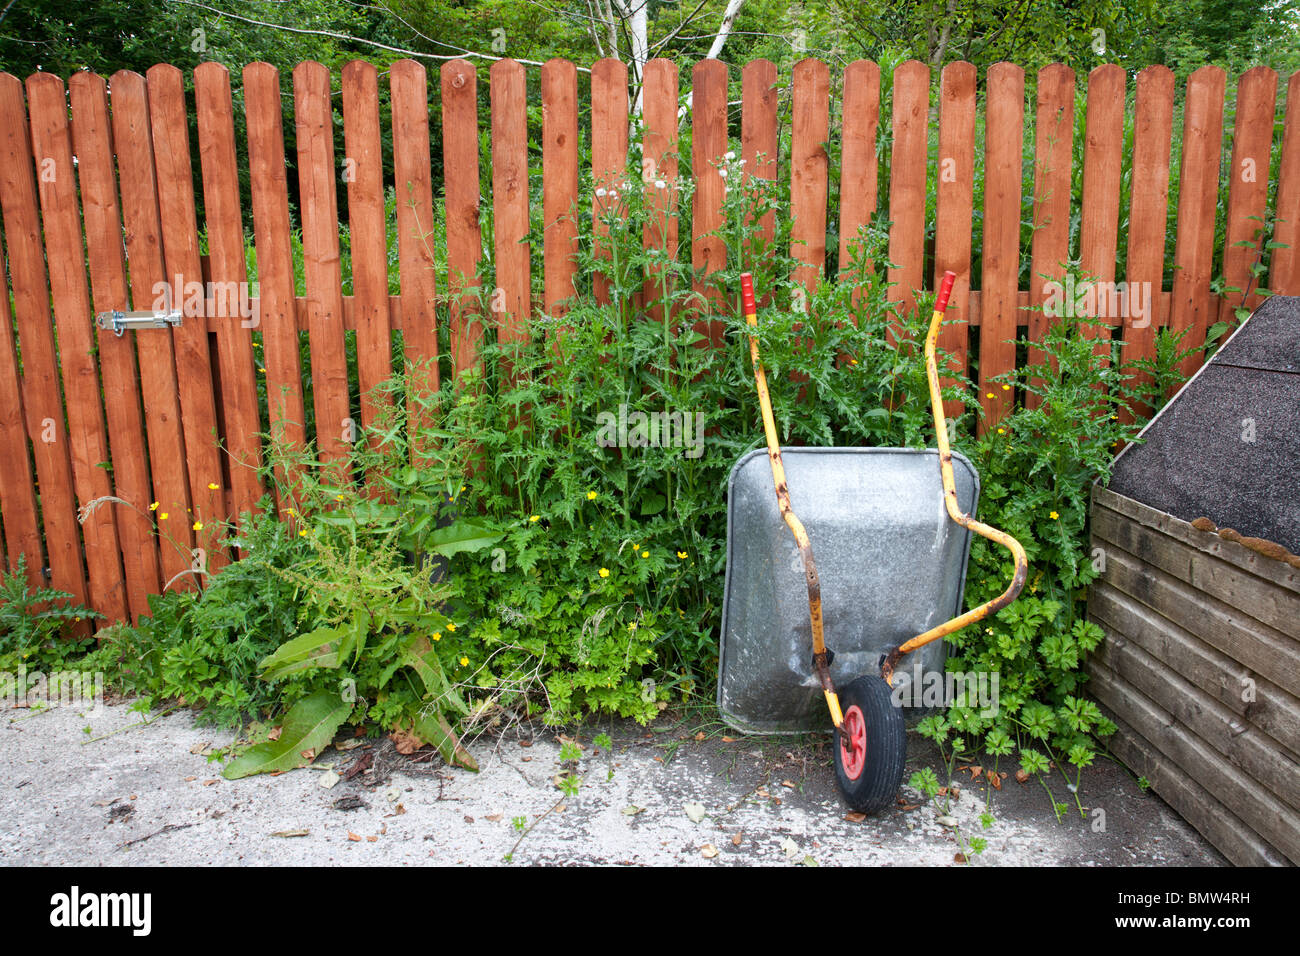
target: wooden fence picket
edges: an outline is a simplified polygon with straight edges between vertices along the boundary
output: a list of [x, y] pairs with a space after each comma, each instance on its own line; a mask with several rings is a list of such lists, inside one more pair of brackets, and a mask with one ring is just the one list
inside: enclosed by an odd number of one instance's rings
[[894, 75], [892, 128], [893, 138], [889, 178], [889, 217], [891, 221], [888, 279], [892, 286], [889, 296], [909, 311], [916, 307], [915, 293], [924, 287], [925, 220], [928, 156], [928, 124], [930, 71], [928, 65], [912, 59], [899, 66]]
[[443, 151], [444, 169], [449, 171], [445, 177], [444, 192], [446, 223], [448, 294], [450, 301], [450, 334], [454, 375], [482, 365], [479, 354], [483, 333], [481, 309], [474, 296], [479, 285], [478, 268], [481, 258], [480, 201], [477, 81], [475, 66], [462, 58], [444, 63], [441, 72]]
[[[1142, 71], [1137, 77], [1133, 152], [1130, 179], [1130, 208], [1127, 263], [1125, 273], [1128, 313], [1122, 320], [1122, 361], [1126, 364], [1133, 361], [1154, 359], [1156, 331], [1163, 321], [1163, 272], [1171, 156], [1174, 75], [1166, 66], [1151, 66]], [[1126, 408], [1119, 408], [1121, 420], [1130, 423], [1134, 415]], [[1137, 315], [1138, 308], [1144, 301], [1146, 314]], [[1150, 376], [1139, 374], [1138, 381], [1148, 381]]]
[[526, 83], [523, 65], [510, 60], [500, 60], [492, 66], [490, 80], [493, 159], [494, 249], [496, 268], [496, 286], [491, 300], [499, 341], [505, 343], [523, 341], [529, 337], [528, 322], [532, 315], [530, 249], [525, 240], [529, 230], [529, 178], [526, 111]]
[[981, 319], [979, 329], [979, 398], [985, 413], [979, 428], [981, 432], [997, 425], [1012, 409], [1014, 396], [1008, 384], [995, 379], [1015, 370], [1018, 315], [1018, 291], [1024, 97], [1024, 71], [1018, 66], [1000, 62], [989, 69], [987, 79], [984, 208], [982, 255]]
[[[1213, 268], [1215, 224], [1222, 143], [1223, 115], [1226, 75], [1221, 68], [1206, 66], [1194, 72], [1188, 80], [1185, 103], [1173, 282], [1169, 321], [1170, 331], [1188, 330], [1182, 342], [1184, 348], [1202, 345], [1215, 310], [1209, 299]], [[1180, 366], [1184, 375], [1191, 375], [1200, 364], [1189, 356]]]
[[[643, 231], [643, 248], [663, 250], [665, 258], [677, 256], [679, 218], [672, 214], [677, 202], [678, 154], [678, 102], [679, 76], [676, 64], [670, 60], [658, 58], [649, 61], [644, 68], [642, 92], [644, 131], [642, 147], [642, 179], [651, 212]], [[668, 270], [662, 261], [649, 266], [643, 288], [644, 301], [651, 303], [649, 314], [657, 322], [665, 321], [663, 301], [673, 290], [663, 288]]]
[[[939, 348], [950, 356], [955, 371], [964, 372], [968, 365], [969, 305], [970, 294], [975, 147], [977, 70], [972, 63], [955, 61], [943, 69], [940, 82], [938, 173], [937, 177], [934, 267], [934, 284], [937, 289], [945, 272], [952, 271], [956, 276], [938, 343]], [[947, 417], [960, 417], [964, 407], [958, 399], [944, 403]]]
[[343, 313], [330, 73], [326, 67], [316, 62], [303, 62], [294, 69], [295, 116], [307, 315], [318, 456], [322, 463], [339, 466], [326, 471], [339, 486], [347, 482], [341, 467], [359, 430], [350, 405]]
[[51, 585], [84, 605], [89, 600], [73, 483], [70, 453], [49, 299], [31, 143], [22, 82], [6, 73], [0, 76], [0, 196], [18, 342], [22, 358], [22, 398], [39, 488], [39, 502]]
[[1238, 81], [1224, 244], [1221, 261], [1225, 290], [1218, 318], [1234, 328], [1236, 324], [1235, 309], [1242, 307], [1252, 311], [1262, 300], [1257, 290], [1263, 281], [1263, 274], [1256, 278], [1253, 268], [1264, 254], [1265, 231], [1277, 85], [1277, 73], [1267, 67], [1257, 66], [1243, 73]]
[[[562, 303], [574, 296], [577, 267], [574, 257], [578, 250], [578, 202], [579, 186], [577, 72], [573, 63], [562, 59], [552, 59], [541, 68], [541, 88], [543, 119], [542, 143], [543, 193], [543, 218], [544, 310], [549, 314], [559, 314]], [[524, 194], [527, 197], [527, 162], [525, 154], [522, 165]], [[517, 81], [512, 77], [506, 82], [510, 92], [514, 92], [514, 83], [522, 82], [523, 72], [521, 66]], [[511, 142], [513, 154], [518, 155], [517, 145]], [[509, 124], [513, 133], [514, 122], [512, 117]]]
[[257, 393], [256, 365], [250, 332], [258, 323], [257, 315], [247, 315], [247, 275], [229, 72], [223, 65], [209, 60], [195, 68], [194, 79], [209, 256], [209, 329], [215, 330], [224, 426], [224, 450], [228, 463], [231, 494], [231, 515], [237, 522], [243, 514], [256, 512], [263, 490], [260, 475], [262, 461], [261, 424]]
[[[149, 109], [145, 77], [137, 73], [121, 70], [111, 78], [112, 136], [121, 195], [121, 209], [133, 309], [144, 310], [166, 305], [167, 284], [150, 132]], [[187, 515], [194, 509], [185, 459], [185, 446], [173, 330], [153, 329], [134, 335], [148, 444], [148, 464], [152, 479], [154, 510]], [[191, 523], [173, 531], [172, 539], [158, 539], [163, 585], [181, 589], [195, 586], [193, 546], [196, 538]], [[109, 440], [116, 446], [116, 433]]]
[[[1028, 336], [1031, 343], [1042, 341], [1056, 317], [1048, 313], [1058, 309], [1047, 306], [1048, 282], [1061, 283], [1070, 254], [1071, 193], [1075, 96], [1075, 73], [1063, 64], [1051, 64], [1038, 72], [1038, 99], [1035, 126], [1035, 162], [1029, 298]], [[1042, 365], [1044, 354], [1031, 344], [1026, 358], [1031, 366]], [[1040, 406], [1039, 395], [1027, 391], [1024, 404], [1031, 409]]]
[[[141, 407], [141, 384], [136, 365], [136, 333], [115, 334], [110, 330], [96, 329], [98, 360], [102, 380], [107, 433], [111, 438], [113, 496], [122, 501], [112, 503], [120, 542], [128, 608], [133, 619], [149, 612], [148, 597], [161, 589], [159, 553], [148, 508], [154, 497], [147, 465], [150, 459]], [[83, 223], [93, 313], [130, 309], [123, 252], [123, 230], [119, 219], [106, 84], [102, 77], [83, 71], [69, 79], [69, 95], [77, 172], [83, 204]], [[189, 566], [189, 549], [166, 547], [168, 581]], [[176, 500], [168, 495], [167, 507], [181, 515], [188, 512], [187, 494]], [[167, 457], [159, 447], [158, 461], [161, 472]], [[188, 524], [179, 526], [185, 529], [183, 541], [189, 542]]]
[[[306, 421], [295, 297], [295, 282], [282, 119], [282, 93], [279, 72], [268, 63], [248, 64], [243, 73], [256, 259], [258, 270], [259, 314], [270, 430], [273, 440], [281, 444], [290, 460], [286, 466], [277, 465], [277, 481], [292, 489], [300, 479], [293, 457], [306, 446]], [[291, 494], [279, 502], [282, 512], [294, 506]]]
[[[1123, 152], [1123, 134], [1126, 76], [1124, 67], [1111, 63], [1096, 68], [1089, 74], [1085, 138], [1079, 257], [1081, 274], [1098, 283], [1109, 283], [1115, 281]], [[1100, 340], [1095, 350], [1097, 363], [1109, 364], [1110, 336], [1099, 326], [1090, 326], [1084, 332]], [[1116, 317], [1100, 313], [1098, 318], [1112, 326], [1116, 321]]]
[[[203, 526], [195, 532], [195, 546], [200, 550], [201, 566], [209, 572], [220, 571], [229, 557], [220, 545], [221, 525], [231, 514], [225, 495], [225, 464], [219, 443], [217, 395], [209, 337], [200, 252], [183, 79], [180, 70], [162, 63], [145, 74], [166, 282], [170, 284], [169, 304], [183, 313], [181, 326], [173, 331], [173, 337], [193, 522]], [[153, 513], [163, 543], [178, 540], [169, 526], [170, 513], [159, 508]], [[201, 290], [192, 296], [189, 289]]]
[[67, 411], [67, 436], [89, 580], [90, 606], [111, 622], [127, 618], [128, 607], [116, 521], [116, 509], [109, 500], [113, 491], [108, 467], [110, 460], [104, 417], [101, 411], [99, 373], [95, 365], [90, 296], [84, 267], [83, 238], [64, 81], [48, 73], [37, 73], [27, 80], [32, 155], [40, 172], [37, 183], [50, 290]]
[[0, 509], [3, 513], [4, 544], [8, 571], [17, 571], [20, 558], [25, 558], [28, 586], [38, 587], [43, 583], [44, 549], [37, 509], [35, 480], [28, 454], [26, 429], [21, 388], [9, 301], [8, 283], [0, 285], [0, 471], [6, 479], [0, 482]]
[[[354, 325], [361, 423], [370, 430], [387, 400], [379, 388], [393, 376], [388, 287], [387, 239], [383, 172], [383, 158], [377, 70], [369, 61], [353, 60], [342, 69], [342, 95], [345, 153], [342, 167], [347, 196], [352, 270], [352, 314]], [[346, 363], [342, 382], [343, 396], [347, 395]], [[337, 325], [342, 329], [345, 317], [340, 312]]]
[[[727, 253], [724, 241], [717, 235], [709, 235], [724, 226], [724, 203], [727, 186], [723, 164], [728, 148], [727, 67], [718, 60], [704, 60], [694, 66], [692, 76], [692, 167], [696, 185], [693, 196], [692, 219], [692, 264], [696, 272], [705, 276], [725, 266]], [[696, 322], [696, 331], [707, 336], [710, 347], [719, 347], [723, 340], [723, 322], [702, 317]], [[697, 308], [704, 312], [707, 302], [716, 304], [722, 299], [718, 289], [709, 287], [706, 278], [695, 282]]]
[[1300, 293], [1300, 70], [1291, 75], [1287, 84], [1285, 120], [1278, 174], [1273, 238], [1279, 245], [1271, 251], [1268, 288], [1276, 294], [1293, 295]]
[[830, 78], [829, 67], [816, 59], [804, 59], [794, 65], [792, 78], [790, 185], [791, 256], [804, 264], [794, 271], [793, 278], [811, 294], [816, 288], [825, 270], [829, 173], [829, 157], [824, 146], [829, 139]]
[[[741, 138], [741, 158], [745, 162], [742, 183], [748, 183], [751, 178], [773, 181], [777, 180], [779, 141], [777, 80], [777, 67], [771, 60], [759, 59], [747, 63], [741, 70], [742, 103]], [[760, 217], [758, 223], [761, 234], [769, 244], [775, 236], [775, 211], [771, 210]], [[764, 293], [758, 289], [761, 298]]]
[[[593, 184], [595, 190], [605, 190], [605, 197], [594, 196], [592, 205], [593, 233], [597, 255], [608, 259], [607, 245], [611, 219], [616, 223], [624, 217], [628, 199], [626, 192], [631, 184], [624, 184], [628, 153], [628, 73], [626, 65], [616, 59], [608, 58], [597, 61], [592, 67], [591, 84], [591, 153]], [[607, 304], [609, 300], [609, 284], [603, 276], [597, 275], [593, 277], [593, 293], [598, 303]]]
[[877, 212], [878, 172], [877, 146], [880, 100], [880, 70], [875, 63], [859, 59], [845, 67], [843, 82], [839, 221], [840, 242], [838, 264], [841, 275], [847, 275], [862, 228], [871, 222]]

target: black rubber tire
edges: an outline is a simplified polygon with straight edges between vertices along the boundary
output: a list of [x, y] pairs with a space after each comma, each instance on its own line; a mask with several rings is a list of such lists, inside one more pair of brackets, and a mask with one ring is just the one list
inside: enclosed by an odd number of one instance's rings
[[865, 756], [862, 767], [856, 778], [850, 777], [844, 763], [840, 729], [835, 730], [833, 749], [837, 784], [844, 800], [851, 811], [873, 814], [894, 804], [903, 777], [906, 751], [906, 729], [902, 707], [894, 706], [889, 686], [880, 675], [863, 675], [838, 691], [842, 713], [848, 715], [854, 706], [860, 710], [864, 722]]

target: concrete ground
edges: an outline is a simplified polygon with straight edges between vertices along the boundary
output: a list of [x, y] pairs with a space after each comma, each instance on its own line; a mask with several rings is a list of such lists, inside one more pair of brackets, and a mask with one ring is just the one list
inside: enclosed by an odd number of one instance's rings
[[[988, 792], [987, 775], [956, 771], [959, 793], [945, 811], [905, 786], [897, 806], [866, 820], [847, 819], [834, 784], [827, 738], [741, 738], [706, 716], [665, 716], [647, 729], [628, 722], [590, 724], [566, 732], [585, 749], [577, 769], [584, 780], [576, 796], [565, 798], [555, 783], [560, 745], [554, 730], [518, 727], [497, 739], [482, 737], [469, 746], [483, 769], [477, 774], [444, 766], [427, 752], [404, 758], [387, 739], [342, 738], [320, 755], [313, 768], [228, 782], [206, 754], [229, 743], [230, 736], [196, 725], [188, 713], [171, 713], [137, 727], [143, 716], [118, 703], [92, 712], [0, 710], [0, 865], [105, 865], [452, 864], [547, 864], [715, 865], [952, 865], [961, 858], [962, 840], [982, 835], [988, 846], [972, 865], [1225, 865], [1224, 859], [1155, 795], [1142, 791], [1127, 770], [1105, 759], [1085, 772], [1079, 797], [1088, 815], [1082, 818], [1059, 773], [1050, 783], [1056, 799], [1070, 806], [1059, 822], [1040, 782], [1017, 783], [1012, 762], [991, 799], [992, 827], [980, 826]], [[928, 765], [944, 778], [938, 754], [928, 742], [910, 734], [907, 773]], [[603, 731], [612, 737], [613, 752], [600, 752], [592, 738]]]

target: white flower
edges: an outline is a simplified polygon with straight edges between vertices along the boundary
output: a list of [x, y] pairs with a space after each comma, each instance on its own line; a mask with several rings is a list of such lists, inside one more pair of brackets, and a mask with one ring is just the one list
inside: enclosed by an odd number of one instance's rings
[[736, 157], [735, 151], [729, 151], [724, 154], [724, 159], [728, 161], [733, 161]]
[[655, 181], [654, 185], [656, 189], [662, 190], [666, 188], [666, 184], [664, 180], [660, 179]]
[[724, 168], [720, 168], [718, 171], [720, 176], [724, 179], [727, 177], [727, 170]]
[[618, 199], [618, 194], [617, 190], [610, 189], [609, 194], [610, 199]]
[[602, 198], [606, 196], [607, 192], [604, 187], [600, 187], [596, 189], [595, 195], [599, 198]]

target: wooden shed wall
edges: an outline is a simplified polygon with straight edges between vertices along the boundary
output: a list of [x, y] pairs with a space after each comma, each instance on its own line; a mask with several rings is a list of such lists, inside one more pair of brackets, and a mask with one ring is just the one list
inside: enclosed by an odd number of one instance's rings
[[1089, 591], [1089, 616], [1106, 631], [1106, 640], [1090, 660], [1090, 689], [1119, 728], [1110, 749], [1234, 863], [1246, 865], [1300, 863], [1300, 570], [1099, 486], [1092, 497], [1092, 546], [1104, 569]]

